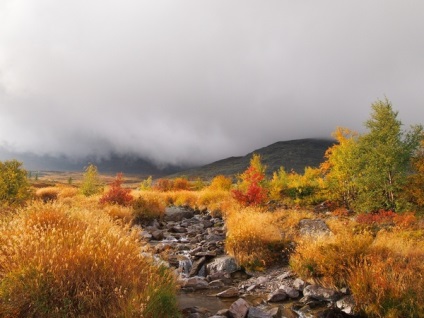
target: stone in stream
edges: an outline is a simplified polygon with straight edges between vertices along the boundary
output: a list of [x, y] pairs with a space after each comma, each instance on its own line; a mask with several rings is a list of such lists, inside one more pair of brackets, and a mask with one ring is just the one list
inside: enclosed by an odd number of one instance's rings
[[228, 298], [237, 297], [239, 296], [239, 292], [237, 288], [236, 287], [232, 287], [219, 293], [215, 296], [222, 298]]
[[172, 206], [170, 207], [166, 207], [165, 211], [164, 220], [167, 221], [172, 221], [176, 222], [181, 221], [185, 218], [188, 219], [193, 217], [194, 215], [194, 211], [190, 209], [188, 209], [181, 207]]
[[280, 287], [279, 288], [283, 290], [287, 295], [289, 297], [293, 299], [295, 299], [299, 297], [300, 296], [300, 292], [296, 289], [292, 287], [285, 285], [280, 285]]
[[285, 300], [286, 298], [287, 300], [287, 295], [285, 291], [282, 289], [277, 289], [277, 290], [268, 295], [267, 300], [269, 302], [280, 302]]
[[269, 313], [257, 307], [250, 307], [248, 313], [247, 318], [274, 318]]
[[202, 267], [205, 263], [206, 261], [206, 257], [201, 257], [201, 258], [195, 261], [194, 262], [191, 267], [191, 269], [189, 273], [189, 277], [192, 277], [198, 275], [199, 272]]
[[309, 285], [304, 288], [303, 292], [304, 296], [310, 298], [322, 301], [335, 301], [339, 299], [340, 295], [337, 291], [330, 289], [325, 288], [317, 285]]
[[183, 288], [188, 289], [199, 290], [203, 289], [207, 289], [209, 288], [209, 284], [203, 278], [196, 276], [197, 277], [184, 278], [179, 281], [182, 287]]
[[231, 304], [231, 305], [228, 311], [228, 317], [233, 318], [244, 318], [246, 317], [249, 310], [250, 306], [244, 299], [240, 298], [238, 300]]
[[240, 266], [239, 266], [234, 258], [230, 256], [226, 255], [224, 255], [216, 258], [206, 266], [207, 272], [210, 276], [211, 275], [217, 272], [221, 272], [230, 273], [230, 274], [238, 270], [240, 270]]

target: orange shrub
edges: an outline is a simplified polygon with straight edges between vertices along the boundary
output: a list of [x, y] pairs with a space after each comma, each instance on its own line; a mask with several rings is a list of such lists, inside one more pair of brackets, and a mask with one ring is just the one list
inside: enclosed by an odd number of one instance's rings
[[223, 175], [218, 175], [212, 179], [211, 183], [208, 188], [212, 190], [221, 190], [228, 191], [231, 189], [232, 183], [232, 179]]
[[42, 201], [46, 203], [46, 202], [53, 201], [57, 200], [59, 193], [59, 188], [55, 187], [47, 187], [43, 188], [37, 189], [36, 194], [35, 192], [37, 198], [41, 199]]

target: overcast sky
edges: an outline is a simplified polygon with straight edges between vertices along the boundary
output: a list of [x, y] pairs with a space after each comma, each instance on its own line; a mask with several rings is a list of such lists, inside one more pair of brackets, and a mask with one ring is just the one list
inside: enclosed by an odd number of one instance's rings
[[370, 105], [378, 99], [389, 98], [406, 128], [411, 124], [424, 123], [424, 0], [334, 0], [330, 1], [238, 0], [4, 0], [0, 0], [0, 146], [9, 150], [78, 157], [89, 155], [105, 156], [111, 152], [136, 154], [163, 163], [205, 163], [233, 155], [243, 155], [257, 148], [279, 141], [311, 137], [329, 138], [337, 125], [361, 131], [370, 113]]

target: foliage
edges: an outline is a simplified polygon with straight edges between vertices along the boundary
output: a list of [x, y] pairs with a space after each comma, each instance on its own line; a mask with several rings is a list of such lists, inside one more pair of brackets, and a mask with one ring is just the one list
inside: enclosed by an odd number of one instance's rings
[[298, 174], [293, 172], [288, 175], [288, 185], [287, 189], [283, 191], [283, 195], [284, 194], [291, 198], [296, 205], [309, 205], [318, 203], [324, 201], [321, 195], [320, 190], [323, 186], [323, 179], [321, 174], [321, 170], [316, 168], [306, 167], [303, 175]]
[[283, 192], [288, 189], [289, 180], [288, 175], [284, 168], [285, 167], [280, 167], [278, 171], [273, 172], [273, 176], [270, 182], [269, 189], [269, 195], [271, 200], [279, 200], [283, 197]]
[[355, 235], [351, 232], [345, 231], [338, 235], [322, 237], [312, 240], [309, 238], [299, 242], [295, 252], [290, 259], [290, 264], [294, 271], [298, 273], [302, 278], [313, 279], [324, 286], [340, 288], [348, 286], [349, 273], [353, 270], [362, 262], [367, 251], [372, 242], [372, 236], [368, 234], [359, 234]]
[[86, 196], [90, 196], [96, 194], [100, 192], [102, 188], [101, 183], [99, 177], [98, 171], [96, 166], [92, 164], [91, 164], [85, 169], [85, 173], [83, 175], [83, 179], [80, 188], [81, 193]]
[[[175, 301], [175, 286], [171, 274], [165, 269], [156, 267], [151, 259], [141, 256], [139, 234], [136, 230], [119, 226], [99, 210], [93, 211], [82, 209], [70, 209], [58, 204], [35, 204], [15, 215], [11, 221], [0, 225], [0, 317], [138, 317], [160, 317], [176, 317], [169, 313], [178, 311]], [[155, 292], [166, 289], [167, 297], [156, 297]], [[166, 308], [167, 315], [159, 314], [162, 308]], [[152, 307], [159, 309], [147, 312]]]
[[232, 185], [232, 179], [223, 175], [218, 175], [213, 178], [208, 188], [212, 190], [224, 190], [228, 191], [231, 189]]
[[252, 205], [256, 206], [264, 204], [268, 197], [266, 185], [265, 173], [266, 167], [262, 165], [260, 155], [254, 154], [250, 162], [250, 165], [245, 172], [242, 173], [239, 177], [239, 183], [237, 184], [237, 188], [232, 191], [234, 197], [237, 201], [246, 206]]
[[54, 201], [57, 200], [58, 196], [60, 191], [58, 187], [44, 187], [46, 188], [41, 188], [37, 190], [35, 194], [37, 198], [41, 199], [44, 203], [46, 203], [50, 201]]
[[403, 190], [408, 200], [423, 210], [424, 206], [424, 135], [422, 135], [419, 149], [417, 151], [412, 160], [412, 173], [408, 176], [408, 180], [406, 185]]
[[358, 134], [346, 128], [338, 127], [332, 135], [336, 139], [337, 143], [326, 151], [325, 155], [326, 161], [320, 166], [325, 175], [325, 194], [328, 200], [338, 202], [348, 209], [350, 209], [357, 196], [358, 189], [357, 191], [356, 181], [359, 172], [358, 169], [359, 151], [358, 144]]
[[118, 173], [115, 179], [111, 184], [109, 190], [101, 197], [100, 202], [101, 203], [116, 204], [124, 206], [127, 206], [131, 204], [133, 199], [132, 195], [130, 193], [131, 190], [122, 187], [123, 177], [122, 173]]
[[27, 178], [27, 174], [26, 170], [22, 168], [22, 163], [15, 160], [10, 160], [3, 162], [0, 161], [0, 205], [10, 205], [21, 204], [25, 202], [30, 196], [30, 189], [29, 184]]
[[132, 205], [133, 207], [133, 217], [134, 223], [138, 224], [142, 224], [150, 222], [154, 219], [158, 219], [162, 218], [165, 212], [165, 205], [161, 197], [156, 195], [153, 193], [144, 193], [143, 196], [139, 196], [138, 198], [134, 200]]
[[140, 185], [139, 189], [142, 191], [145, 190], [151, 190], [153, 182], [152, 180], [152, 176], [149, 176], [149, 177], [141, 182]]
[[248, 268], [255, 269], [259, 269], [272, 264], [277, 261], [283, 256], [283, 252], [287, 243], [283, 238], [279, 229], [277, 220], [278, 214], [263, 211], [257, 208], [250, 207], [237, 210], [227, 215], [226, 223], [227, 227], [227, 234], [225, 244], [226, 249], [228, 253], [234, 256], [239, 264]]
[[358, 194], [357, 199], [354, 205], [357, 209], [368, 212], [375, 211], [381, 208], [396, 211], [401, 210], [405, 207], [405, 203], [402, 199], [401, 191], [407, 180], [407, 175], [411, 159], [418, 146], [422, 130], [422, 126], [413, 126], [410, 132], [405, 132], [401, 130], [402, 122], [397, 118], [398, 112], [394, 111], [390, 102], [387, 99], [383, 101], [378, 101], [372, 104], [372, 109], [371, 118], [364, 124], [369, 132], [358, 139], [360, 156], [359, 168], [354, 171], [360, 172], [356, 181], [358, 189]]

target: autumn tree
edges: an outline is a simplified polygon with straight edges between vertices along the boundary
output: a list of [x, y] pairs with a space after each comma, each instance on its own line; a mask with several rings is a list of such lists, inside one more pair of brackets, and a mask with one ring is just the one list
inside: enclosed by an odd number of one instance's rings
[[7, 205], [20, 204], [29, 198], [30, 194], [30, 187], [27, 178], [27, 171], [22, 167], [22, 163], [15, 160], [10, 160], [3, 162], [0, 161], [0, 205]]
[[266, 167], [262, 164], [260, 155], [254, 154], [250, 162], [250, 166], [239, 177], [239, 181], [237, 185], [237, 189], [232, 190], [233, 197], [239, 202], [245, 205], [260, 205], [264, 204], [268, 197], [268, 194], [265, 175]]
[[133, 200], [130, 189], [122, 187], [123, 179], [123, 173], [118, 173], [114, 181], [110, 185], [109, 190], [101, 197], [100, 202], [101, 203], [116, 204], [124, 206], [127, 206], [131, 204]]
[[408, 182], [404, 188], [406, 199], [421, 209], [424, 207], [424, 135], [421, 136], [420, 146], [418, 150], [415, 154], [412, 160], [412, 173], [408, 177]]
[[374, 211], [383, 208], [387, 210], [401, 210], [403, 205], [401, 192], [407, 180], [407, 175], [411, 159], [419, 144], [422, 130], [422, 125], [412, 126], [410, 131], [406, 132], [401, 129], [402, 124], [398, 117], [398, 112], [392, 109], [392, 104], [387, 100], [379, 100], [372, 105], [372, 109], [371, 118], [365, 123], [368, 133], [360, 136], [358, 140], [359, 162], [357, 179], [355, 181], [358, 188], [358, 193], [355, 206], [362, 211]]
[[102, 188], [102, 186], [99, 177], [98, 171], [96, 166], [92, 164], [91, 164], [85, 169], [85, 173], [83, 175], [83, 179], [80, 188], [81, 193], [85, 195], [86, 196], [90, 196], [99, 193]]
[[278, 170], [273, 172], [273, 176], [269, 184], [269, 193], [270, 199], [275, 200], [279, 200], [283, 197], [283, 192], [288, 189], [289, 178], [287, 173], [284, 168], [285, 167], [280, 167]]
[[328, 199], [339, 203], [349, 209], [350, 209], [356, 199], [358, 191], [355, 183], [359, 172], [358, 169], [359, 160], [358, 141], [359, 134], [346, 128], [338, 127], [332, 135], [335, 139], [336, 143], [326, 151], [325, 155], [326, 161], [320, 166], [325, 176], [325, 193]]

